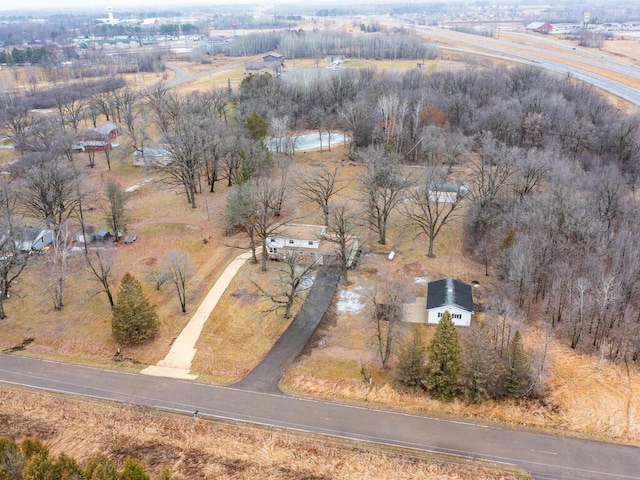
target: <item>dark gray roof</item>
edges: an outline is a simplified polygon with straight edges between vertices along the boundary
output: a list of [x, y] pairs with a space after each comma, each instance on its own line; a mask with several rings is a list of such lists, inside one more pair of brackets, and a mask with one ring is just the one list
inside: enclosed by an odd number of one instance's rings
[[469, 312], [473, 312], [472, 286], [451, 278], [440, 280], [428, 283], [427, 304], [427, 310], [444, 306], [456, 306]]

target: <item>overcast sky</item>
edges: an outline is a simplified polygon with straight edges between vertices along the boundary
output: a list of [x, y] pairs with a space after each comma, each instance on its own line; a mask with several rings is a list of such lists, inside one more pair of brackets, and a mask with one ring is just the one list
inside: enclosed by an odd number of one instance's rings
[[126, 6], [128, 8], [155, 6], [153, 7], [169, 7], [178, 8], [182, 5], [189, 4], [202, 4], [231, 3], [235, 4], [240, 3], [267, 4], [277, 3], [279, 0], [244, 0], [191, 0], [187, 2], [180, 1], [162, 0], [95, 0], [91, 1], [83, 0], [0, 0], [0, 11], [18, 11], [32, 10], [36, 15], [38, 11], [50, 13], [53, 10], [76, 8], [84, 10], [105, 11], [107, 7], [113, 7], [116, 14], [118, 7]]
[[[112, 7], [117, 18], [118, 9], [122, 10], [126, 9], [130, 11], [134, 9], [148, 7], [164, 7], [176, 9], [185, 5], [204, 4], [208, 5], [223, 4], [248, 4], [266, 6], [282, 3], [296, 4], [296, 0], [0, 0], [0, 12], [17, 11], [23, 12], [29, 10], [36, 17], [39, 11], [49, 13], [53, 11], [67, 10], [75, 8], [84, 12], [88, 11], [105, 12], [105, 18], [107, 7]], [[333, 6], [348, 3], [390, 4], [395, 2], [410, 3], [405, 0], [336, 0], [328, 2]], [[319, 6], [326, 5], [326, 0], [311, 0]], [[438, 0], [418, 0], [422, 3], [427, 3]]]

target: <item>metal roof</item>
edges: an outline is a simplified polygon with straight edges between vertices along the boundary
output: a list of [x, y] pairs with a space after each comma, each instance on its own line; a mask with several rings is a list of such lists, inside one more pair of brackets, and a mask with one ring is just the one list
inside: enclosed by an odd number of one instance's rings
[[472, 286], [451, 278], [447, 278], [440, 280], [428, 283], [427, 302], [427, 310], [444, 306], [455, 306], [469, 312], [473, 312]]

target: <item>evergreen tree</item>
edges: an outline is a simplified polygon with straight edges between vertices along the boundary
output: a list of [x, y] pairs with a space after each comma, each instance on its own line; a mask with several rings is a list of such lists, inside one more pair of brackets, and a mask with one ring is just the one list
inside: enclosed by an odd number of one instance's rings
[[127, 459], [125, 462], [122, 473], [119, 476], [119, 480], [150, 480], [150, 477], [146, 473], [144, 468], [132, 459]]
[[18, 478], [25, 480], [53, 480], [61, 477], [55, 476], [54, 462], [49, 457], [47, 452], [38, 452], [29, 457], [22, 471], [22, 475]]
[[419, 330], [414, 327], [409, 338], [399, 346], [398, 361], [395, 372], [395, 379], [397, 386], [401, 389], [416, 390], [420, 389], [425, 378], [426, 371], [425, 366], [425, 348]]
[[261, 115], [254, 111], [247, 119], [245, 125], [250, 134], [250, 137], [254, 140], [261, 142], [263, 142], [267, 135], [268, 131], [268, 125], [265, 119]]
[[428, 363], [426, 377], [423, 384], [434, 398], [444, 401], [452, 401], [456, 395], [458, 375], [460, 371], [461, 361], [461, 349], [457, 331], [452, 321], [449, 311], [445, 311], [437, 327], [432, 340], [428, 348]]
[[464, 386], [464, 393], [467, 400], [473, 403], [479, 403], [487, 399], [498, 395], [498, 387], [503, 369], [502, 362], [494, 346], [484, 332], [474, 327], [466, 339], [463, 358], [462, 373], [462, 378]]
[[112, 323], [112, 335], [115, 341], [122, 344], [138, 344], [154, 336], [159, 328], [159, 321], [155, 308], [144, 295], [140, 282], [127, 272], [122, 279], [113, 310]]
[[529, 370], [528, 359], [524, 349], [522, 338], [519, 330], [516, 330], [509, 344], [507, 363], [507, 373], [505, 381], [505, 386], [508, 396], [515, 398], [520, 398], [525, 396], [527, 392], [529, 381], [528, 368]]
[[15, 478], [20, 478], [21, 473], [24, 466], [25, 459], [24, 455], [14, 440], [7, 437], [0, 437], [0, 480], [12, 480]]
[[105, 455], [99, 455], [92, 458], [88, 463], [85, 469], [85, 478], [88, 480], [118, 480], [118, 473], [116, 468], [110, 460]]
[[61, 453], [55, 461], [53, 471], [54, 473], [53, 478], [64, 480], [81, 479], [83, 478], [83, 471], [82, 469], [75, 459], [63, 453]]

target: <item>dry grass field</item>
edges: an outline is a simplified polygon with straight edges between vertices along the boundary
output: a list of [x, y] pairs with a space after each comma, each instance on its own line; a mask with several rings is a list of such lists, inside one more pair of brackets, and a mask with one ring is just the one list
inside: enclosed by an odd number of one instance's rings
[[167, 469], [180, 478], [192, 480], [201, 479], [237, 480], [250, 478], [260, 480], [329, 479], [360, 480], [364, 479], [485, 480], [512, 480], [529, 478], [516, 469], [501, 469], [491, 464], [415, 452], [376, 448], [367, 444], [343, 442], [317, 436], [292, 435], [277, 429], [260, 429], [161, 413], [140, 408], [88, 401], [55, 394], [37, 392], [0, 385], [0, 434], [20, 440], [27, 436], [37, 436], [48, 446], [52, 454], [67, 453], [82, 463], [100, 452], [122, 464], [126, 458], [132, 458], [146, 466], [155, 476]]

